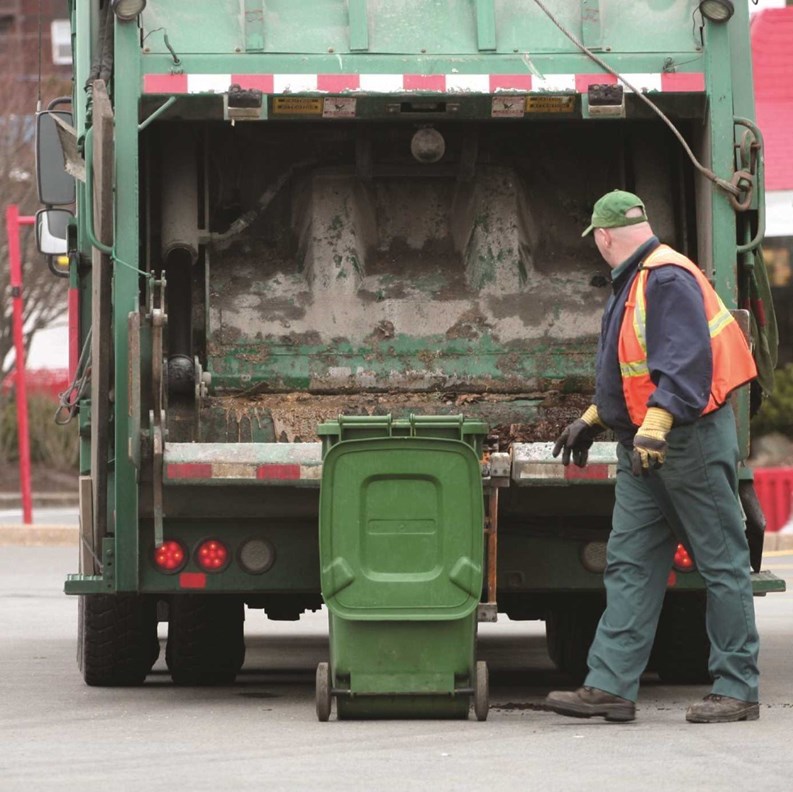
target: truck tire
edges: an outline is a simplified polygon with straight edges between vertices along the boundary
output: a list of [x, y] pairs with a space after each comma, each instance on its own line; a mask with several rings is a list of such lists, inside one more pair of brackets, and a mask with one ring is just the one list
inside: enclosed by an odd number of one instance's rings
[[160, 649], [157, 634], [157, 620], [156, 599], [133, 594], [118, 593], [114, 594], [81, 595], [78, 601], [78, 626], [77, 663], [87, 685], [94, 686], [134, 686], [142, 684], [158, 658]]
[[571, 599], [552, 609], [546, 616], [546, 638], [548, 655], [559, 670], [569, 675], [577, 684], [583, 681], [588, 671], [587, 662], [588, 653], [601, 615], [605, 605], [600, 597], [584, 596]]
[[673, 593], [667, 594], [660, 618], [650, 664], [663, 682], [670, 684], [705, 684], [711, 682], [708, 667], [710, 644], [705, 627], [706, 593], [697, 591], [689, 593]]
[[166, 662], [174, 684], [184, 686], [210, 686], [232, 684], [243, 665], [245, 654], [244, 631], [244, 602], [240, 598], [221, 595], [176, 595], [170, 599], [168, 636], [166, 648]]

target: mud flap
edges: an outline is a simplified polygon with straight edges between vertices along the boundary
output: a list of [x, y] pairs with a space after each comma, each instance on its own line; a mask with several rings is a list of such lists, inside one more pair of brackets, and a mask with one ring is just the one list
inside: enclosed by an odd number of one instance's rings
[[761, 567], [766, 519], [755, 490], [753, 481], [749, 480], [739, 481], [739, 492], [740, 502], [746, 518], [746, 534], [749, 547], [751, 568], [755, 572], [759, 572]]

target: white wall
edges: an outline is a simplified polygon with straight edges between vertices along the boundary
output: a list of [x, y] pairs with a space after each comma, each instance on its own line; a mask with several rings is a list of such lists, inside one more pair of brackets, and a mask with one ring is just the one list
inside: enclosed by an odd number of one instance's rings
[[769, 8], [780, 8], [786, 6], [785, 0], [759, 0], [755, 6], [754, 0], [748, 0], [749, 3], [750, 13], [754, 13]]
[[[40, 330], [35, 334], [30, 349], [26, 358], [26, 369], [53, 369], [68, 368], [68, 346], [69, 338], [67, 322], [65, 316], [63, 319], [54, 321], [48, 328]], [[14, 358], [13, 350], [8, 353], [6, 362], [11, 362]]]
[[36, 333], [33, 339], [26, 363], [29, 369], [46, 368], [68, 368], [68, 328], [62, 320], [47, 328]]
[[793, 190], [766, 191], [766, 237], [793, 236]]

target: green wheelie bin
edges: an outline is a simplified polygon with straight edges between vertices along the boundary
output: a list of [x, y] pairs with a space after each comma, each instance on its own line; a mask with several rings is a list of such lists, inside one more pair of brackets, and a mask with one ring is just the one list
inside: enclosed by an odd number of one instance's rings
[[316, 682], [316, 707], [319, 720], [328, 720], [334, 698], [338, 719], [399, 717], [466, 718], [472, 701], [477, 719], [485, 720], [488, 708], [487, 665], [476, 661], [477, 610], [483, 587], [484, 506], [480, 460], [486, 425], [457, 416], [426, 416], [397, 420], [386, 417], [343, 417], [318, 427], [324, 444], [319, 526], [322, 593], [329, 612], [330, 662], [318, 664]]

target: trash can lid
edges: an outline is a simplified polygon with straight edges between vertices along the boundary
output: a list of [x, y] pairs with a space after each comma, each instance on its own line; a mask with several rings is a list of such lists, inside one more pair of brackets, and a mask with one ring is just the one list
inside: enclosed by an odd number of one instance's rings
[[447, 619], [461, 618], [473, 612], [481, 598], [482, 582], [484, 510], [480, 464], [471, 446], [459, 440], [410, 437], [392, 437], [344, 441], [331, 448], [325, 457], [320, 495], [320, 553], [322, 593], [330, 610], [343, 618], [363, 620]]

